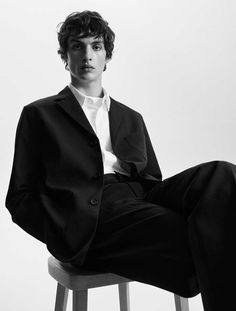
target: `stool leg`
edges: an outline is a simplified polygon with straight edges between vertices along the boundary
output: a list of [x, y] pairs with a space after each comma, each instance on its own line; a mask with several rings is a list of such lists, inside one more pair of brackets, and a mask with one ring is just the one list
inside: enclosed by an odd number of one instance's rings
[[175, 303], [176, 311], [189, 311], [189, 306], [188, 299], [186, 298], [181, 297], [175, 294], [174, 295]]
[[87, 311], [87, 305], [88, 295], [88, 291], [87, 289], [85, 290], [73, 291], [73, 311]]
[[127, 282], [123, 283], [118, 284], [119, 288], [119, 295], [120, 307], [120, 311], [130, 311], [130, 307], [129, 290], [129, 283]]
[[55, 311], [66, 311], [67, 302], [68, 298], [68, 289], [63, 286], [62, 285], [58, 283], [57, 286], [56, 300], [55, 305]]

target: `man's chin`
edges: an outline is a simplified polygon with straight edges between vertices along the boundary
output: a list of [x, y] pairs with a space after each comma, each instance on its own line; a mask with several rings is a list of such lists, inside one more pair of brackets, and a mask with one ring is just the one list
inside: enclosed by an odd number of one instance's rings
[[81, 81], [89, 81], [87, 82], [92, 81], [90, 82], [95, 81], [96, 81], [100, 79], [100, 76], [96, 75], [93, 73], [88, 73], [80, 75], [80, 77], [79, 77]]

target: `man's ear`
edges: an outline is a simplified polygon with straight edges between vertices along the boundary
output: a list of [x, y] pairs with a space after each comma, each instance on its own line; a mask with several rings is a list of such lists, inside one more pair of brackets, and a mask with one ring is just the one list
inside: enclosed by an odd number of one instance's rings
[[106, 67], [107, 63], [112, 59], [110, 58], [106, 58], [105, 63], [104, 70], [103, 70], [104, 72], [107, 68], [107, 65]]
[[63, 55], [63, 59], [65, 66], [65, 70], [69, 71], [68, 64], [68, 60], [67, 53], [64, 53]]
[[105, 62], [106, 60], [106, 65], [109, 61], [110, 63], [111, 58], [106, 58]]
[[68, 64], [67, 60], [66, 62], [65, 60], [65, 68], [68, 72], [69, 71]]

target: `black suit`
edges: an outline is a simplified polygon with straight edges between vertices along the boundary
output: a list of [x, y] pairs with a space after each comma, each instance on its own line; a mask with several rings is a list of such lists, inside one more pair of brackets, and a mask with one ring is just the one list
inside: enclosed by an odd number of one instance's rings
[[[39, 100], [24, 107], [17, 129], [14, 161], [11, 179], [6, 204], [12, 215], [14, 221], [25, 230], [38, 239], [46, 243], [50, 252], [59, 259], [65, 261], [70, 261], [76, 257], [82, 263], [96, 228], [103, 187], [103, 164], [99, 141], [84, 113], [71, 91], [67, 87], [57, 95]], [[109, 112], [111, 140], [114, 152], [121, 162], [125, 169], [130, 171], [131, 175], [139, 179], [149, 188], [161, 179], [161, 173], [155, 156], [141, 115], [111, 98], [111, 107]]]
[[234, 298], [236, 273], [234, 252], [236, 233], [235, 225], [236, 211], [236, 169], [234, 164], [220, 161], [214, 161], [196, 166], [161, 182], [161, 173], [145, 126], [141, 115], [133, 110], [111, 99], [111, 107], [109, 113], [111, 140], [114, 153], [119, 158], [124, 169], [130, 172], [130, 178], [104, 176], [102, 157], [99, 142], [82, 109], [68, 87], [57, 95], [39, 100], [25, 107], [22, 113], [17, 130], [14, 162], [6, 204], [15, 222], [29, 233], [46, 244], [50, 252], [59, 259], [76, 265], [113, 272], [175, 292], [183, 296], [192, 296], [198, 293], [200, 288], [205, 309], [215, 311], [226, 309], [236, 310], [236, 303]]

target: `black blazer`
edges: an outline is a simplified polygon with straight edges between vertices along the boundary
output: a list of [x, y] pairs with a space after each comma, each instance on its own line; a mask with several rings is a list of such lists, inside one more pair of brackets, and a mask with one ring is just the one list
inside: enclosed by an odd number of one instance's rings
[[[57, 95], [36, 101], [24, 107], [17, 127], [14, 159], [10, 183], [6, 199], [6, 205], [12, 216], [13, 221], [34, 237], [47, 244], [48, 250], [61, 261], [83, 263], [87, 250], [96, 230], [103, 186], [103, 164], [99, 141], [81, 107], [67, 86]], [[140, 180], [148, 189], [161, 180], [161, 173], [144, 123], [141, 115], [133, 110], [111, 98], [111, 105], [109, 113], [111, 140], [114, 153], [121, 161], [121, 165], [136, 179]]]

